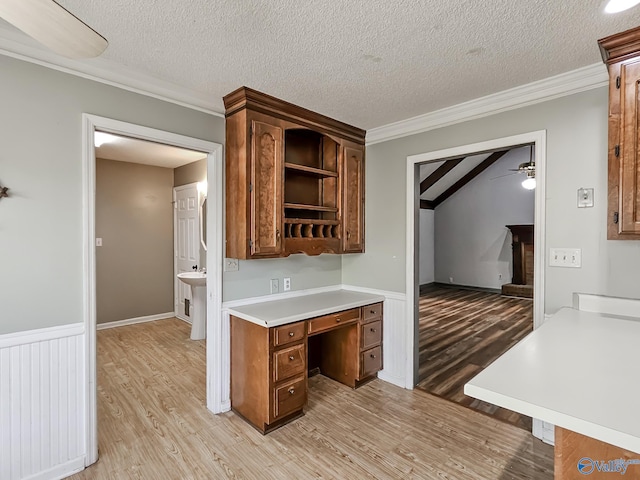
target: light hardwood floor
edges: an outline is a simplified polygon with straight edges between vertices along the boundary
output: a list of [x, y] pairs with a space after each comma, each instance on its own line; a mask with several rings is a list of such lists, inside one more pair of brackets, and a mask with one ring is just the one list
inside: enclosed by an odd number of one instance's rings
[[98, 401], [100, 461], [71, 479], [312, 479], [400, 479], [499, 480], [524, 479], [549, 480], [553, 478], [553, 450], [523, 430], [420, 391], [410, 391], [376, 380], [355, 390], [318, 375], [309, 380], [309, 400], [305, 416], [265, 436], [231, 412], [215, 416], [205, 408], [205, 341], [188, 341], [190, 327], [176, 319], [98, 331]]
[[485, 413], [529, 431], [533, 428], [531, 418], [464, 395], [463, 387], [466, 383], [533, 330], [533, 303], [530, 299], [507, 297], [494, 293], [434, 285], [422, 288], [419, 304], [419, 379], [417, 387], [430, 393]]

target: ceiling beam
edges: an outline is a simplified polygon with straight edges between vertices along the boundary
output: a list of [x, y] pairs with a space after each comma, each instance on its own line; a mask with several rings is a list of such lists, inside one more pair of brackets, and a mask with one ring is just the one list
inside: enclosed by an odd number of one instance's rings
[[431, 202], [434, 208], [436, 207], [463, 187], [481, 173], [507, 153], [510, 150], [506, 150], [502, 151], [497, 151], [493, 153], [464, 176], [444, 192]]
[[429, 209], [433, 210], [435, 208], [432, 201], [421, 199], [420, 200], [420, 208], [423, 209]]
[[446, 161], [428, 176], [420, 183], [420, 194], [422, 195], [425, 191], [436, 183], [462, 161], [463, 161], [465, 157], [461, 157], [463, 158], [459, 158]]

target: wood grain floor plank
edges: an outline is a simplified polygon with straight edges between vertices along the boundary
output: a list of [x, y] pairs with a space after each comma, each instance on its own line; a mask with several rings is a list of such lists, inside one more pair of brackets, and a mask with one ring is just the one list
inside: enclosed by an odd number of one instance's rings
[[531, 431], [531, 418], [467, 397], [463, 391], [465, 383], [532, 331], [533, 323], [533, 300], [502, 296], [495, 293], [435, 285], [422, 289], [419, 304], [419, 380], [417, 388], [439, 396], [513, 424], [526, 430]]
[[214, 415], [205, 408], [205, 341], [190, 342], [188, 325], [175, 319], [98, 331], [98, 406], [100, 459], [96, 464], [70, 478], [75, 480], [130, 479], [148, 480], [165, 479], [428, 479], [474, 480], [521, 479], [550, 480], [553, 476], [553, 450], [520, 429], [421, 391], [410, 391], [376, 380], [354, 390], [320, 375], [309, 378], [309, 400], [304, 416], [265, 436], [232, 412]]

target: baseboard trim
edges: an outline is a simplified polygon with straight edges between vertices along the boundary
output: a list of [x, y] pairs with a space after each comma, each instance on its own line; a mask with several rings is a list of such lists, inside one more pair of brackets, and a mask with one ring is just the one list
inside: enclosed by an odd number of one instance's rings
[[489, 293], [495, 293], [500, 294], [502, 293], [501, 289], [497, 289], [493, 288], [472, 286], [438, 282], [432, 282], [434, 286], [445, 288], [456, 288], [466, 290], [471, 290]]
[[378, 372], [378, 378], [381, 380], [402, 388], [407, 388], [405, 379], [404, 377], [400, 377], [386, 373], [384, 369]]
[[85, 466], [85, 457], [81, 456], [69, 461], [49, 469], [24, 478], [23, 480], [59, 480], [84, 470]]
[[164, 313], [146, 316], [138, 317], [116, 321], [104, 323], [97, 324], [96, 329], [100, 330], [119, 327], [129, 325], [167, 319], [176, 317], [174, 312], [167, 312]]

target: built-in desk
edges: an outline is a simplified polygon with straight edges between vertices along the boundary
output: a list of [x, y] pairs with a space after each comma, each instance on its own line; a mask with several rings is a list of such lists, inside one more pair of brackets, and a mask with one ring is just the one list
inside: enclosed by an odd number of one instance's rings
[[266, 433], [302, 415], [307, 399], [307, 379], [310, 374], [321, 373], [344, 384], [354, 388], [375, 377], [382, 366], [382, 344], [383, 296], [343, 290], [296, 297], [290, 299], [259, 303], [230, 309], [231, 319], [231, 405], [234, 410], [262, 432]]
[[[564, 480], [582, 478], [589, 473], [599, 473], [598, 468], [609, 468], [608, 460], [626, 461], [640, 458], [640, 416], [637, 411], [640, 404], [640, 320], [564, 308], [465, 385], [465, 394], [470, 396], [556, 425], [555, 466], [555, 478]], [[627, 478], [640, 478], [640, 465], [629, 463]], [[604, 478], [595, 475], [586, 478]]]

